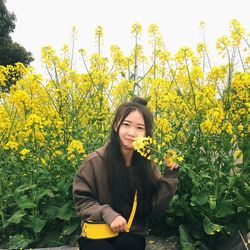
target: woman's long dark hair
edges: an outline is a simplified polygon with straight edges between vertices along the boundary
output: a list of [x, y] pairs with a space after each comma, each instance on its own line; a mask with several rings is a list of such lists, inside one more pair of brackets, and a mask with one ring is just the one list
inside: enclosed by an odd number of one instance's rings
[[133, 111], [139, 111], [143, 116], [145, 124], [146, 136], [152, 137], [153, 115], [146, 106], [147, 103], [145, 99], [137, 97], [130, 102], [124, 103], [118, 107], [113, 122], [111, 130], [111, 137], [106, 149], [108, 173], [108, 181], [112, 199], [112, 205], [115, 210], [120, 213], [126, 218], [129, 216], [133, 201], [134, 193], [137, 188], [138, 192], [138, 205], [137, 209], [138, 213], [141, 217], [147, 217], [151, 211], [152, 207], [152, 196], [155, 191], [157, 184], [156, 179], [152, 170], [151, 163], [150, 161], [135, 151], [133, 154], [132, 163], [131, 167], [126, 167], [124, 158], [121, 151], [119, 132], [120, 127], [125, 118]]

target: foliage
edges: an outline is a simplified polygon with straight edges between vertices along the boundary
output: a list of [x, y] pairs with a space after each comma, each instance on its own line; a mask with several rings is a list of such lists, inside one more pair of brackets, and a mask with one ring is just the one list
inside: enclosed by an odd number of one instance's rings
[[[28, 65], [33, 61], [32, 55], [31, 53], [26, 51], [24, 47], [17, 43], [12, 41], [12, 39], [10, 35], [10, 33], [14, 31], [16, 18], [14, 13], [10, 13], [7, 9], [5, 5], [6, 0], [0, 0], [0, 65], [6, 66], [9, 65], [13, 65], [16, 63], [20, 62], [27, 66]], [[4, 87], [2, 86], [1, 90], [8, 91], [10, 86], [16, 82], [10, 81], [8, 81], [8, 82]], [[19, 72], [15, 72], [16, 75]]]
[[[142, 27], [136, 22], [132, 27], [132, 35], [136, 45], [127, 57], [116, 44], [111, 47], [110, 59], [101, 54], [103, 31], [100, 26], [96, 31], [97, 52], [87, 58], [84, 49], [79, 50], [83, 66], [82, 72], [75, 70], [72, 63], [76, 31], [74, 28], [72, 50], [67, 45], [63, 46], [59, 57], [50, 45], [42, 49], [43, 62], [48, 71], [48, 77], [37, 74], [32, 67], [16, 66], [22, 76], [8, 93], [1, 93], [0, 118], [0, 189], [1, 245], [7, 244], [8, 248], [43, 247], [65, 244], [78, 237], [80, 230], [79, 220], [74, 210], [71, 191], [73, 178], [83, 158], [94, 149], [104, 144], [109, 136], [110, 124], [114, 111], [118, 104], [136, 95], [146, 97], [155, 119], [155, 134], [154, 139], [165, 153], [169, 148], [178, 150], [185, 157], [181, 164], [180, 180], [177, 193], [166, 216], [165, 231], [170, 223], [179, 230], [181, 242], [187, 249], [194, 249], [205, 244], [209, 247], [216, 243], [216, 237], [231, 235], [235, 230], [249, 231], [250, 224], [249, 217], [249, 111], [250, 107], [249, 96], [250, 71], [249, 40], [244, 30], [236, 20], [231, 20], [230, 25], [230, 35], [218, 39], [217, 46], [218, 51], [226, 61], [223, 65], [211, 66], [207, 46], [204, 42], [199, 44], [196, 52], [184, 46], [173, 56], [166, 49], [157, 25], [153, 24], [149, 29], [150, 42], [152, 46], [152, 56], [146, 57], [140, 42]], [[0, 71], [0, 84], [4, 85], [9, 78], [10, 68], [1, 66]]]

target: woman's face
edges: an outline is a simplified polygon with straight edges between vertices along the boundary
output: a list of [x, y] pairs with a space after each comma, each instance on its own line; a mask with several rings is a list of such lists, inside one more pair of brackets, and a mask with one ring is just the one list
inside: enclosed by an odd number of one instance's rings
[[121, 124], [119, 130], [119, 136], [121, 147], [128, 150], [133, 150], [133, 146], [132, 144], [135, 139], [135, 138], [146, 135], [146, 131], [144, 119], [142, 114], [137, 110], [135, 110], [130, 113], [124, 120]]

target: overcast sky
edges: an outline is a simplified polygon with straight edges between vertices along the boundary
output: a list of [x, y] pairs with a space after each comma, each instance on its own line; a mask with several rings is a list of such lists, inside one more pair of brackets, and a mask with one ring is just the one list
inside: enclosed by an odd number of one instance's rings
[[115, 44], [121, 47], [125, 54], [129, 52], [133, 44], [130, 34], [132, 24], [135, 22], [141, 23], [143, 27], [143, 36], [142, 40], [146, 45], [148, 32], [147, 31], [150, 24], [155, 23], [159, 26], [160, 31], [163, 36], [167, 49], [174, 53], [182, 46], [189, 46], [194, 49], [197, 43], [203, 40], [199, 28], [200, 21], [206, 22], [206, 39], [210, 50], [215, 49], [216, 39], [224, 34], [228, 34], [229, 28], [229, 22], [233, 19], [237, 19], [249, 33], [250, 30], [249, 0], [141, 0], [126, 0], [122, 1], [118, 0], [7, 0], [6, 5], [9, 11], [13, 11], [17, 18], [15, 31], [12, 35], [13, 40], [19, 43], [32, 53], [36, 60], [31, 64], [39, 71], [41, 67], [41, 48], [48, 45], [53, 46], [58, 52], [64, 43], [70, 44], [72, 27], [76, 26], [78, 33], [77, 48], [84, 48], [89, 55], [95, 51], [94, 40], [94, 33], [96, 26], [101, 25], [104, 29], [104, 45], [103, 52], [108, 55], [110, 45]]

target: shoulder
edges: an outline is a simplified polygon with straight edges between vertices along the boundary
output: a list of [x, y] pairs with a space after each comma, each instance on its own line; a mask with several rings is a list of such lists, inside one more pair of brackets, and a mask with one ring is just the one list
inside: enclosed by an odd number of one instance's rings
[[84, 161], [85, 162], [91, 161], [96, 159], [100, 159], [104, 160], [105, 159], [106, 151], [105, 153], [106, 149], [106, 146], [106, 145], [99, 148], [87, 155], [87, 156]]
[[105, 165], [105, 160], [104, 162], [105, 156], [105, 152], [106, 146], [103, 146], [99, 148], [87, 155], [85, 159], [83, 161], [79, 170], [81, 173], [84, 170], [92, 169], [99, 168]]

